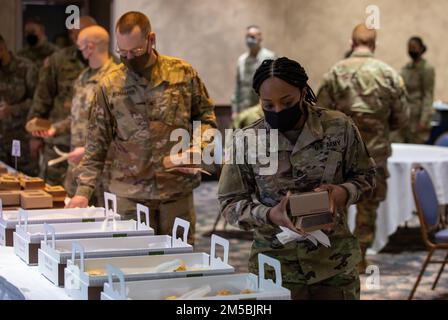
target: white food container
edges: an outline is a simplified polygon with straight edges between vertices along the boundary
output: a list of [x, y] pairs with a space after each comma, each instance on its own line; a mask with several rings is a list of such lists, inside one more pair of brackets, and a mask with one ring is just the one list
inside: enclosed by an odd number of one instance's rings
[[[103, 221], [106, 217], [105, 210], [104, 208], [91, 208], [56, 209], [30, 210], [25, 210], [28, 217], [28, 224], [58, 223]], [[13, 246], [13, 234], [19, 219], [19, 210], [4, 211], [0, 209], [0, 245], [7, 246]], [[118, 214], [115, 219], [121, 219]]]
[[[279, 261], [262, 254], [258, 254], [259, 270], [259, 276], [251, 273], [211, 276], [207, 276], [195, 278], [152, 280], [141, 281], [125, 282], [125, 277], [122, 271], [110, 265], [108, 267], [108, 282], [104, 284], [104, 289], [101, 295], [101, 300], [163, 300], [169, 297], [185, 300], [193, 299], [208, 300], [290, 300], [290, 291], [282, 286], [281, 266]], [[275, 282], [265, 279], [265, 267], [267, 264], [275, 269]], [[230, 295], [217, 295], [222, 290], [227, 290]], [[118, 277], [118, 282], [113, 282], [113, 276]], [[252, 291], [251, 293], [242, 293], [244, 289]]]
[[[210, 255], [205, 253], [187, 253], [149, 256], [116, 257], [110, 258], [84, 259], [84, 249], [77, 243], [73, 241], [72, 259], [67, 261], [67, 266], [65, 269], [65, 281], [64, 285], [67, 294], [74, 299], [90, 300], [100, 299], [101, 292], [104, 284], [108, 280], [107, 271], [107, 266], [112, 265], [122, 270], [124, 278], [128, 281], [174, 278], [193, 277], [208, 275], [234, 273], [234, 268], [228, 264], [229, 241], [216, 235], [212, 235], [211, 240], [211, 251]], [[166, 264], [171, 264], [176, 261], [184, 263], [187, 269], [184, 271], [174, 271], [175, 266], [166, 269], [162, 271], [159, 265]], [[223, 259], [215, 257], [217, 243], [224, 248]], [[80, 252], [80, 259], [74, 260], [76, 251]]]
[[[75, 241], [84, 248], [84, 258], [90, 258], [149, 255], [159, 255], [175, 253], [189, 252], [193, 252], [193, 247], [187, 243], [188, 234], [190, 223], [177, 217], [173, 225], [172, 236], [166, 235], [142, 236], [119, 238], [98, 238], [78, 239]], [[38, 270], [53, 283], [60, 286], [64, 286], [64, 270], [69, 259], [72, 255], [72, 244], [73, 240], [55, 240], [55, 231], [53, 226], [46, 225], [47, 228], [44, 240], [41, 244], [38, 254]], [[183, 228], [183, 239], [177, 239], [176, 235], [179, 227]], [[51, 242], [47, 241], [51, 237]]]
[[[71, 239], [94, 238], [117, 237], [139, 236], [154, 235], [154, 230], [143, 223], [134, 220], [116, 221], [111, 211], [105, 211], [111, 213], [103, 222], [67, 223], [63, 223], [53, 224], [55, 239]], [[45, 224], [28, 225], [28, 219], [25, 211], [19, 209], [19, 222], [14, 233], [14, 250], [17, 255], [28, 264], [38, 264], [38, 249], [40, 248], [41, 242], [46, 236], [46, 229]], [[141, 212], [139, 210], [136, 215], [140, 216]]]

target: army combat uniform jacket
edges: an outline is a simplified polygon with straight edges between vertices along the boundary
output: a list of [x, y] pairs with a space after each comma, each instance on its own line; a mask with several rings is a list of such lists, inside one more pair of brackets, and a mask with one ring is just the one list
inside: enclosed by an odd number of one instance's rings
[[[219, 183], [218, 193], [221, 211], [228, 221], [232, 224], [246, 230], [254, 229], [254, 241], [251, 254], [251, 261], [256, 260], [257, 253], [265, 253], [280, 260], [282, 264], [283, 282], [293, 283], [305, 278], [309, 285], [353, 269], [361, 259], [357, 239], [349, 232], [345, 210], [337, 215], [335, 227], [332, 232], [327, 232], [331, 242], [331, 247], [326, 248], [319, 243], [317, 247], [309, 241], [293, 242], [282, 245], [275, 236], [282, 231], [279, 227], [271, 224], [267, 219], [267, 213], [274, 206], [290, 191], [294, 193], [308, 192], [323, 184], [333, 184], [340, 185], [348, 191], [348, 205], [355, 203], [373, 188], [375, 175], [374, 162], [368, 153], [356, 127], [350, 119], [341, 113], [322, 109], [307, 105], [307, 120], [295, 143], [291, 143], [283, 134], [278, 133], [278, 150], [279, 170], [274, 175], [261, 175], [260, 170], [263, 166], [258, 163], [248, 164], [247, 148], [245, 148], [245, 164], [228, 164], [224, 165]], [[263, 118], [243, 130], [266, 129], [269, 138], [271, 128]], [[251, 270], [255, 271], [256, 267], [252, 266]]]
[[122, 64], [119, 69], [106, 75], [99, 84], [89, 124], [85, 156], [77, 169], [79, 179], [78, 184], [77, 195], [89, 197], [102, 171], [107, 152], [111, 147], [113, 156], [110, 172], [110, 191], [124, 198], [155, 200], [163, 200], [188, 195], [200, 182], [200, 176], [169, 172], [163, 167], [163, 158], [169, 155], [172, 148], [178, 141], [170, 141], [170, 134], [175, 129], [184, 129], [192, 135], [192, 124], [194, 120], [201, 121], [202, 132], [207, 129], [216, 127], [214, 109], [206, 89], [195, 70], [186, 61], [157, 54], [157, 60], [151, 69], [150, 81], [129, 70]]

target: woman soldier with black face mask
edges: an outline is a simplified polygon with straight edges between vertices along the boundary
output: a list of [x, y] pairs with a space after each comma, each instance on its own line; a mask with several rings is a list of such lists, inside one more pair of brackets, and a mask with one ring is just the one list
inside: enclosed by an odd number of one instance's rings
[[410, 113], [410, 118], [409, 125], [402, 129], [392, 134], [393, 142], [410, 143], [423, 144], [429, 139], [431, 126], [433, 98], [435, 79], [435, 73], [434, 68], [423, 56], [427, 49], [421, 38], [414, 36], [409, 39], [408, 44], [408, 53], [411, 59], [402, 69], [401, 72], [406, 88], [408, 95], [408, 101]]
[[[244, 129], [244, 133], [251, 131], [258, 136], [266, 132], [266, 141], [274, 142], [269, 138], [278, 129], [277, 153], [278, 169], [270, 175], [262, 171], [263, 166], [258, 160], [254, 163], [247, 160], [253, 157], [246, 145], [244, 149], [244, 163], [230, 163], [224, 165], [220, 179], [218, 193], [221, 211], [229, 223], [246, 230], [254, 230], [254, 240], [250, 256], [249, 267], [251, 272], [258, 273], [257, 254], [263, 253], [281, 261], [283, 286], [291, 290], [292, 299], [360, 299], [360, 286], [357, 265], [360, 261], [360, 251], [358, 241], [347, 228], [347, 207], [356, 202], [366, 193], [371, 191], [374, 184], [375, 166], [367, 151], [356, 127], [350, 119], [341, 113], [314, 107], [315, 96], [307, 81], [307, 75], [301, 64], [287, 58], [280, 58], [276, 60], [265, 60], [254, 75], [253, 88], [260, 98], [264, 117]], [[328, 191], [333, 215], [333, 224], [323, 231], [329, 238], [331, 246], [327, 247], [320, 243], [315, 244], [304, 239], [281, 243], [276, 235], [282, 231], [280, 227], [284, 227], [303, 235], [304, 231], [298, 228], [288, 209], [289, 198], [295, 193]], [[233, 144], [237, 140], [235, 133]]]

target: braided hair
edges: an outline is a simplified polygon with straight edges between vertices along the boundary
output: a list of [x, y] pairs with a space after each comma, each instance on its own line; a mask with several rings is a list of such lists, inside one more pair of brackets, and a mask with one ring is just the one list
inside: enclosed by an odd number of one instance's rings
[[253, 78], [253, 90], [259, 95], [260, 88], [263, 82], [269, 78], [276, 77], [301, 90], [306, 87], [306, 90], [304, 100], [311, 104], [315, 104], [317, 100], [313, 91], [306, 81], [308, 81], [308, 77], [304, 68], [297, 62], [284, 57], [273, 60], [269, 59], [263, 61], [259, 68], [256, 71]]

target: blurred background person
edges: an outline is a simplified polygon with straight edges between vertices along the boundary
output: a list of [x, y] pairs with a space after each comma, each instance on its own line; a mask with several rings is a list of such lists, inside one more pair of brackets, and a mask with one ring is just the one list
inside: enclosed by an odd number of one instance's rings
[[39, 17], [35, 17], [27, 20], [24, 25], [24, 33], [25, 45], [23, 49], [19, 51], [18, 55], [27, 58], [33, 62], [39, 68], [41, 68], [44, 62], [44, 60], [57, 50], [58, 48], [53, 44], [48, 41], [45, 32], [45, 28], [42, 22]]
[[252, 80], [256, 70], [265, 59], [275, 59], [276, 55], [274, 52], [262, 47], [262, 33], [260, 27], [253, 25], [246, 28], [246, 44], [248, 51], [241, 55], [238, 59], [237, 66], [235, 90], [231, 101], [232, 107], [232, 118], [234, 119], [238, 113], [250, 107], [254, 106], [259, 103], [259, 99], [252, 87]]
[[409, 39], [408, 44], [408, 53], [411, 59], [401, 70], [401, 74], [403, 78], [408, 95], [408, 101], [410, 112], [410, 120], [408, 125], [400, 130], [393, 132], [392, 137], [392, 142], [421, 144], [425, 143], [429, 138], [431, 129], [431, 122], [433, 111], [433, 103], [435, 80], [435, 72], [434, 68], [423, 56], [427, 49], [423, 41], [420, 37], [414, 36]]

